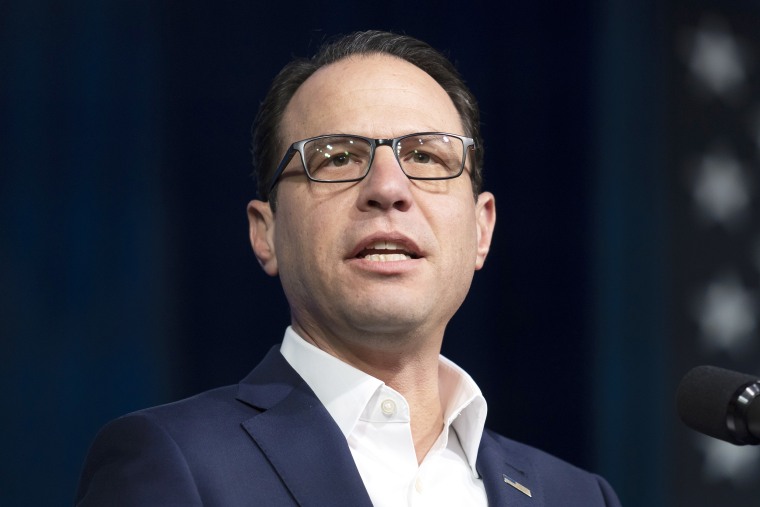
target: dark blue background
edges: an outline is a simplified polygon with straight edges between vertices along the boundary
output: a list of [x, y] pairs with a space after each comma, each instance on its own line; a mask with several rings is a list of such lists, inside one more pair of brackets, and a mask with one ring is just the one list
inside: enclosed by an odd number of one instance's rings
[[485, 269], [476, 275], [471, 295], [448, 329], [443, 352], [471, 372], [489, 401], [489, 426], [607, 476], [627, 505], [665, 506], [668, 454], [663, 443], [671, 416], [670, 387], [664, 380], [668, 349], [663, 330], [661, 274], [665, 263], [661, 123], [664, 90], [662, 55], [667, 23], [660, 2], [533, 1], [500, 5], [483, 2], [387, 2], [368, 4], [341, 2], [184, 2], [14, 0], [0, 4], [0, 129], [0, 228], [0, 318], [3, 400], [0, 501], [4, 505], [69, 505], [87, 447], [100, 425], [123, 413], [240, 380], [281, 336], [289, 316], [278, 281], [264, 276], [249, 249], [245, 205], [256, 193], [250, 177], [249, 133], [252, 119], [273, 75], [293, 56], [308, 56], [331, 35], [367, 28], [394, 30], [421, 38], [451, 56], [480, 101], [486, 150], [485, 186], [497, 196], [498, 217], [495, 241]]

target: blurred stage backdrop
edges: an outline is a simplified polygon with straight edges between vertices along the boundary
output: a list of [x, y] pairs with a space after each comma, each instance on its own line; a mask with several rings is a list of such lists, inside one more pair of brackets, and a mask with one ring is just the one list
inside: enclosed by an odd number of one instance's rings
[[608, 477], [626, 506], [758, 505], [760, 461], [759, 449], [734, 447], [701, 437], [681, 425], [672, 406], [677, 381], [692, 366], [708, 363], [760, 375], [760, 1], [624, 1], [444, 2], [264, 2], [12, 0], [0, 3], [0, 376], [2, 389], [0, 503], [4, 506], [70, 505], [86, 449], [98, 428], [116, 415], [240, 380], [281, 337], [289, 315], [277, 280], [264, 276], [249, 249], [245, 205], [256, 193], [249, 175], [249, 127], [272, 76], [293, 56], [309, 56], [322, 41], [338, 33], [370, 28], [388, 29], [420, 37], [450, 55], [481, 102], [486, 149], [486, 188], [496, 193], [499, 216], [494, 244], [485, 269], [476, 274], [472, 293], [448, 329], [443, 352], [471, 372], [489, 401], [489, 425], [507, 435], [542, 448]]

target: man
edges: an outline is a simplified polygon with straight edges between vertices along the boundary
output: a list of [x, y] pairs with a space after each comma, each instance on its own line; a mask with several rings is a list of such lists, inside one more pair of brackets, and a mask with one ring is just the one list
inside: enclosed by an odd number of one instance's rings
[[487, 405], [471, 377], [439, 354], [446, 325], [466, 297], [475, 270], [481, 269], [488, 253], [495, 221], [494, 196], [480, 191], [482, 154], [476, 102], [448, 60], [427, 45], [409, 37], [376, 31], [349, 35], [323, 48], [313, 59], [293, 61], [276, 78], [258, 116], [253, 142], [260, 198], [248, 204], [251, 246], [265, 273], [280, 277], [293, 317], [282, 342], [240, 384], [211, 391], [183, 401], [134, 413], [112, 422], [101, 431], [88, 456], [77, 497], [79, 505], [288, 505], [317, 506], [484, 505], [588, 507], [619, 504], [606, 481], [543, 453], [483, 430]]

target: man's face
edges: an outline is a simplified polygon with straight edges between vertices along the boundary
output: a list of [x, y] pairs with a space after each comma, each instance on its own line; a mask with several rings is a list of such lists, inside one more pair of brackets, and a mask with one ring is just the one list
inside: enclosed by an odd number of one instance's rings
[[[493, 197], [485, 192], [475, 202], [468, 172], [453, 180], [437, 181], [409, 180], [403, 173], [390, 147], [378, 147], [369, 173], [363, 181], [348, 183], [317, 183], [308, 181], [298, 156], [294, 157], [279, 180], [277, 213], [272, 214], [268, 204], [255, 200], [249, 207], [252, 242], [259, 261], [269, 274], [279, 274], [292, 314], [293, 322], [301, 332], [323, 336], [382, 336], [437, 333], [439, 337], [469, 290], [474, 270], [481, 268], [489, 247], [495, 216]], [[323, 134], [354, 134], [374, 138], [389, 138], [417, 132], [464, 133], [460, 117], [446, 92], [425, 72], [405, 61], [382, 54], [345, 59], [320, 69], [300, 87], [285, 110], [281, 126], [282, 152], [292, 142]]]

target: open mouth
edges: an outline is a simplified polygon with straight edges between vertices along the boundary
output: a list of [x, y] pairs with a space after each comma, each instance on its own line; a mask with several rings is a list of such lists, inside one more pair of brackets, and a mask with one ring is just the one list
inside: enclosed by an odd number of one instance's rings
[[362, 249], [356, 256], [356, 258], [377, 262], [391, 262], [418, 259], [419, 255], [406, 249], [403, 245], [390, 241], [377, 241]]

